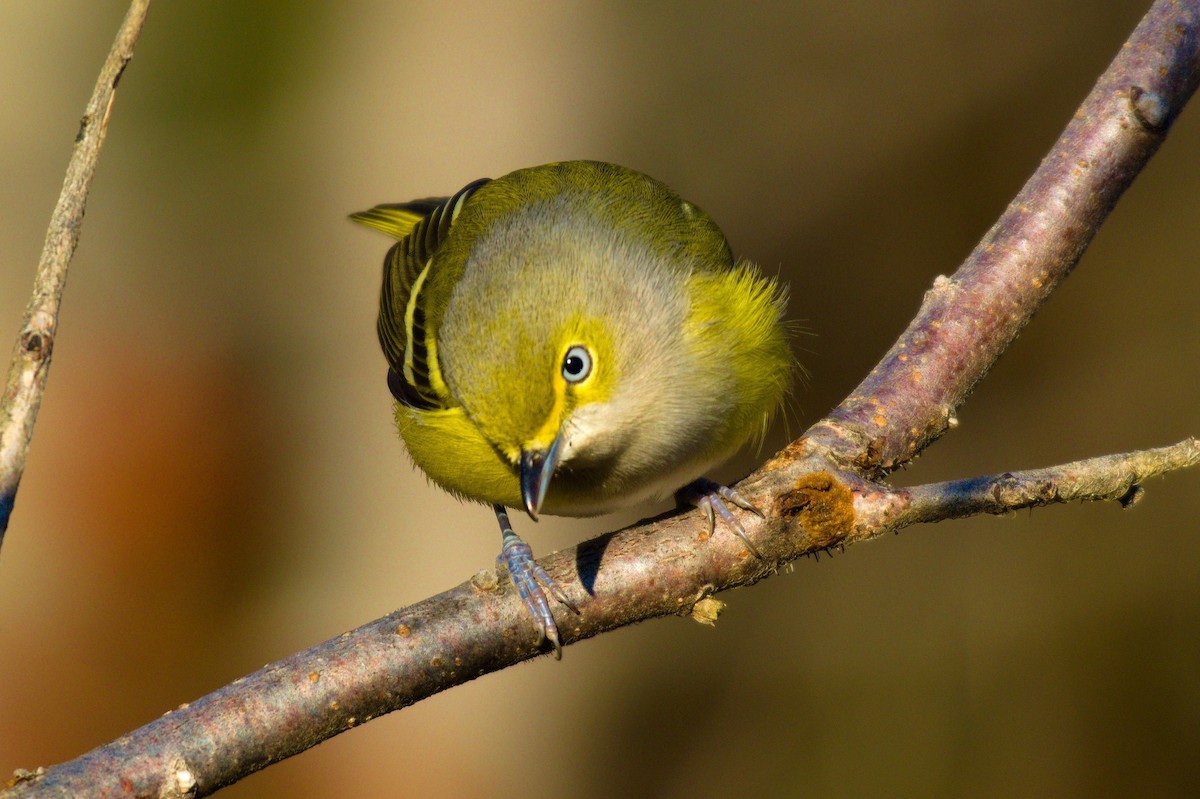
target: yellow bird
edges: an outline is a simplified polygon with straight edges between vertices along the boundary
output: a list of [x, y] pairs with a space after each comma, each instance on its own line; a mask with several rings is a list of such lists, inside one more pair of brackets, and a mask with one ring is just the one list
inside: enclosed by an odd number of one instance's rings
[[505, 507], [522, 507], [531, 515], [591, 516], [678, 491], [683, 499], [725, 519], [753, 553], [758, 554], [725, 502], [756, 510], [734, 492], [701, 477], [752, 439], [760, 439], [789, 389], [793, 365], [783, 313], [787, 291], [748, 262], [734, 260], [723, 234], [707, 214], [652, 178], [619, 166], [587, 160], [542, 165], [471, 183], [452, 196], [377, 207], [350, 217], [399, 239], [385, 256], [377, 332], [386, 358], [397, 426], [413, 460], [434, 482], [460, 498], [491, 504], [501, 525], [502, 558], [530, 613], [560, 657], [559, 633], [542, 586], [574, 610], [510, 526]]

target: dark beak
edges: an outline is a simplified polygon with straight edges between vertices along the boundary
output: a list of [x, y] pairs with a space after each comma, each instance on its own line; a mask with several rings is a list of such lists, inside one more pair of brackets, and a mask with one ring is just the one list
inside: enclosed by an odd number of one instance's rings
[[549, 448], [544, 450], [538, 449], [523, 450], [520, 459], [520, 485], [525, 508], [532, 519], [536, 521], [550, 482], [560, 458], [560, 450], [562, 438], [561, 434], [554, 439]]

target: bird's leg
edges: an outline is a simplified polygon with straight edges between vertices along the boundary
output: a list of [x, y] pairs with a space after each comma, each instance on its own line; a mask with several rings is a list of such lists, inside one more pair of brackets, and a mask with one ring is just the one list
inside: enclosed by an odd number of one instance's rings
[[763, 513], [733, 489], [703, 478], [700, 478], [679, 490], [676, 496], [679, 501], [704, 510], [708, 517], [710, 537], [715, 531], [716, 515], [719, 515], [732, 530], [743, 542], [751, 554], [760, 559], [762, 555], [750, 540], [742, 524], [735, 517], [725, 501], [763, 517]]
[[543, 639], [552, 642], [556, 659], [561, 659], [561, 640], [543, 586], [548, 590], [553, 597], [578, 615], [578, 610], [570, 601], [562, 589], [533, 558], [532, 549], [513, 531], [506, 509], [500, 505], [492, 505], [502, 533], [502, 550], [496, 561], [504, 563], [516, 588], [529, 613], [540, 627]]

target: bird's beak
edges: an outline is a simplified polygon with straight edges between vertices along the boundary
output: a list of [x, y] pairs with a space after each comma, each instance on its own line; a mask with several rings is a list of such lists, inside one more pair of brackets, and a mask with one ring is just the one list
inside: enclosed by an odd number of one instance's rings
[[551, 479], [560, 459], [560, 453], [563, 437], [560, 432], [547, 449], [524, 449], [521, 454], [519, 466], [521, 491], [526, 510], [532, 519], [536, 521]]

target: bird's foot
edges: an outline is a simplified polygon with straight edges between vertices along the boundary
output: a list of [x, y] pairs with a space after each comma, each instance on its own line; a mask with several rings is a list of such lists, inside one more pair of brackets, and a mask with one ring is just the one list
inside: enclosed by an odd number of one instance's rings
[[749, 552], [757, 558], [762, 559], [762, 555], [750, 540], [743, 526], [732, 513], [727, 502], [754, 513], [760, 517], [765, 517], [761, 511], [732, 488], [724, 486], [704, 478], [700, 478], [681, 489], [677, 494], [678, 500], [704, 510], [708, 519], [710, 537], [715, 531], [717, 514], [742, 541], [746, 546]]
[[562, 653], [560, 636], [546, 594], [546, 590], [558, 601], [577, 614], [578, 610], [561, 588], [534, 559], [531, 548], [513, 531], [505, 509], [498, 505], [494, 507], [502, 534], [502, 548], [497, 560], [498, 564], [502, 562], [507, 568], [512, 581], [533, 620], [539, 625], [543, 640], [548, 640], [553, 646], [555, 659], [561, 659]]

